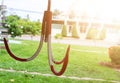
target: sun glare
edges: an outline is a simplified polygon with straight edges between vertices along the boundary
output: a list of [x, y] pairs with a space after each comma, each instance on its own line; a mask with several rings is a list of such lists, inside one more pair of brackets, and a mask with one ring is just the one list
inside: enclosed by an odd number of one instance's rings
[[120, 5], [119, 4], [120, 0], [74, 0], [76, 1], [72, 4], [71, 8], [72, 6], [72, 10], [73, 8], [78, 16], [79, 13], [79, 15], [83, 13], [87, 13], [87, 15], [91, 16], [95, 16], [103, 18], [119, 19], [120, 19], [120, 9], [119, 11]]

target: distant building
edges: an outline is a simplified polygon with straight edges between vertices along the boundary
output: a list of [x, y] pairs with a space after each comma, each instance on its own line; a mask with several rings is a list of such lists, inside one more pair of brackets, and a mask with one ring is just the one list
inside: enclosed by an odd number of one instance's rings
[[[67, 17], [62, 18], [64, 17], [61, 18], [63, 19], [58, 18], [56, 19], [52, 19], [52, 24], [53, 28], [54, 31], [53, 35], [55, 35], [57, 33], [61, 33], [62, 27], [62, 25], [66, 25], [67, 27], [68, 36], [72, 35], [68, 32], [70, 32], [69, 29], [70, 31], [72, 26], [73, 28], [74, 24], [77, 28], [78, 34], [79, 32], [80, 38], [81, 38], [85, 39], [86, 37], [86, 35], [88, 31], [91, 27], [94, 28], [98, 29], [99, 31], [98, 36], [99, 34], [104, 27], [106, 30], [106, 36], [105, 40], [111, 41], [111, 40], [115, 41], [119, 41], [117, 40], [120, 39], [120, 21], [110, 20], [109, 19], [105, 20], [97, 18], [93, 18], [87, 17], [88, 18], [81, 17], [77, 17], [74, 19], [70, 19]], [[56, 27], [57, 29], [57, 31], [54, 30]]]
[[8, 38], [8, 29], [6, 28], [0, 28], [0, 40], [3, 40], [3, 38]]

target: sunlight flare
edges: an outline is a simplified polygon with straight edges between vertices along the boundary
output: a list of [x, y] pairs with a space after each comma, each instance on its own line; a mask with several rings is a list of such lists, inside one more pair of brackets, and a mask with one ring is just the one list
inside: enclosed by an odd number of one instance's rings
[[74, 8], [75, 13], [78, 15], [84, 14], [82, 13], [89, 15], [87, 16], [94, 17], [95, 16], [101, 18], [105, 18], [116, 19], [120, 19], [120, 11], [118, 10], [120, 7], [119, 3], [120, 1], [118, 0], [75, 0], [71, 7], [73, 10]]

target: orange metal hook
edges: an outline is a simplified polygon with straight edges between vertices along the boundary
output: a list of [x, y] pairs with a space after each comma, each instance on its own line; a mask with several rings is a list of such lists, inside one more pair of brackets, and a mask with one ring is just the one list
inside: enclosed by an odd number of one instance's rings
[[[10, 56], [16, 60], [20, 61], [25, 62], [33, 60], [37, 55], [38, 57], [38, 55], [41, 50], [43, 44], [43, 40], [44, 41], [48, 43], [48, 55], [49, 63], [51, 70], [53, 73], [54, 74], [58, 76], [62, 75], [65, 71], [68, 64], [68, 60], [70, 48], [70, 45], [68, 46], [65, 57], [60, 61], [58, 62], [54, 60], [52, 55], [51, 40], [51, 31], [52, 17], [52, 12], [50, 10], [51, 4], [51, 0], [48, 0], [48, 7], [47, 11], [44, 12], [43, 20], [42, 25], [42, 29], [41, 36], [38, 48], [34, 54], [29, 58], [20, 58], [13, 54], [10, 49], [8, 44], [6, 38], [4, 38], [4, 43], [7, 51]], [[63, 65], [60, 71], [58, 72], [55, 70], [54, 65], [55, 64], [63, 64]]]
[[27, 58], [20, 58], [13, 54], [10, 49], [8, 44], [6, 38], [4, 38], [4, 44], [9, 55], [16, 60], [23, 62], [31, 61], [32, 60], [37, 57], [39, 53], [41, 50], [43, 43], [43, 36], [41, 36], [41, 39], [37, 50], [36, 51], [31, 57]]

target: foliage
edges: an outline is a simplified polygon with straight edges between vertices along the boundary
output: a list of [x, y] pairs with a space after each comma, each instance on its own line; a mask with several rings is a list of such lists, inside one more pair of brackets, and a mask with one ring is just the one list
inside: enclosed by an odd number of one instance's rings
[[99, 38], [101, 40], [105, 39], [106, 37], [106, 30], [107, 29], [103, 28], [100, 33]]
[[72, 37], [77, 38], [79, 38], [78, 32], [77, 31], [77, 27], [76, 29], [75, 24], [72, 28]]
[[31, 21], [28, 19], [23, 19], [16, 15], [11, 15], [7, 17], [6, 22], [8, 26], [7, 29], [8, 27], [9, 33], [11, 36], [11, 37], [22, 36], [20, 35], [25, 34], [38, 35], [36, 34], [40, 33], [41, 27], [41, 23], [38, 21]]
[[25, 73], [27, 72], [22, 73], [18, 72], [20, 73], [16, 72], [8, 72], [2, 71], [1, 73], [0, 71], [1, 78], [0, 79], [0, 83], [114, 83], [112, 82], [106, 81], [100, 80], [102, 81], [98, 80], [93, 80], [95, 79], [89, 80], [83, 80], [73, 79], [75, 78], [72, 79], [65, 77], [49, 76], [42, 75], [36, 74], [37, 75], [31, 74]]
[[18, 26], [22, 26], [23, 28], [23, 33], [26, 34], [36, 35], [40, 33], [41, 28], [41, 24], [38, 20], [37, 22], [33, 22], [29, 20], [25, 19], [21, 19], [20, 21], [19, 19], [19, 22]]
[[[66, 78], [62, 78], [55, 76], [48, 76], [42, 75], [44, 76], [37, 74], [39, 75], [35, 74], [37, 75], [33, 74], [29, 74], [25, 72], [26, 73], [14, 72], [8, 72], [2, 71], [1, 73], [0, 71], [1, 78], [0, 79], [0, 83], [80, 83], [78, 82], [83, 83], [85, 82], [83, 81], [70, 79]], [[104, 82], [94, 81], [98, 83], [99, 82], [100, 83], [104, 83]], [[87, 83], [91, 82], [92, 83], [91, 79], [90, 81], [86, 81]]]
[[88, 33], [87, 31], [86, 39], [97, 39], [97, 35], [98, 31], [97, 28], [91, 28], [93, 27], [89, 28]]
[[54, 15], [52, 16], [57, 16], [61, 14], [61, 12], [57, 9], [55, 9], [52, 14]]
[[62, 28], [62, 32], [61, 33], [63, 37], [66, 37], [67, 35], [67, 29], [66, 25], [63, 25]]
[[60, 34], [56, 34], [55, 37], [57, 39], [62, 39], [62, 35]]
[[15, 15], [9, 15], [11, 16], [7, 16], [6, 22], [10, 24], [15, 21], [17, 21], [21, 18], [19, 16]]
[[[65, 76], [80, 77], [80, 78], [84, 77], [100, 79], [104, 79], [110, 81], [114, 80], [119, 81], [120, 81], [120, 73], [119, 73], [113, 69], [107, 68], [109, 67], [104, 67], [100, 65], [99, 66], [99, 62], [104, 61], [108, 62], [109, 60], [109, 58], [107, 54], [107, 48], [100, 47], [86, 46], [72, 45], [70, 53], [68, 66], [67, 69], [64, 74]], [[8, 55], [5, 50], [2, 50], [0, 58], [1, 58], [0, 63], [1, 63], [0, 68], [11, 69], [13, 69], [17, 71], [24, 70], [22, 71], [38, 72], [44, 74], [52, 74], [49, 67], [47, 54], [46, 45], [45, 43], [43, 46], [43, 48], [38, 57], [37, 57], [32, 61], [26, 63], [22, 63], [18, 61], [16, 61], [10, 57], [8, 57]], [[38, 42], [40, 41], [22, 41], [21, 40], [22, 44], [10, 44], [12, 51], [13, 52], [17, 55], [20, 55], [17, 57], [24, 57], [22, 58], [28, 57], [32, 57], [29, 55], [33, 54], [38, 46]], [[28, 75], [29, 79], [24, 76], [17, 73], [11, 73], [11, 74], [7, 72], [8, 76], [4, 71], [3, 74], [1, 74], [0, 83], [2, 79], [1, 78], [3, 78], [3, 81], [4, 83], [6, 78], [8, 80], [9, 78], [13, 79], [14, 78], [15, 79], [15, 83], [17, 82], [19, 83], [24, 82], [24, 81], [21, 81], [22, 80], [26, 80], [25, 83], [28, 82], [26, 81], [31, 79], [31, 80], [35, 82], [30, 82], [33, 83], [34, 83], [38, 81], [38, 80], [36, 77], [39, 77], [37, 76], [36, 75], [34, 79], [30, 78]], [[52, 45], [53, 49], [52, 47], [54, 58], [55, 60], [59, 60], [63, 59], [67, 46], [66, 44], [55, 43], [53, 44]], [[38, 78], [40, 79], [44, 81], [46, 80], [44, 78], [48, 79], [50, 77], [45, 77], [43, 78]], [[56, 64], [55, 67], [58, 72], [59, 70], [59, 68]], [[60, 77], [59, 79], [55, 79], [57, 83], [60, 81]], [[98, 82], [94, 81], [90, 83], [100, 83], [102, 82]], [[65, 81], [63, 81], [63, 83], [68, 83]], [[83, 83], [85, 82], [86, 83], [84, 79]], [[81, 83], [81, 81], [77, 82], [80, 83]], [[16, 80], [20, 80], [19, 82]], [[50, 82], [52, 81], [52, 83], [54, 82], [51, 80]], [[71, 82], [74, 83], [74, 82], [75, 81]], [[23, 48], [25, 49], [20, 49]], [[68, 80], [70, 79], [65, 79]], [[37, 81], [35, 81], [36, 79]], [[87, 83], [89, 83], [88, 81]], [[105, 83], [107, 83], [106, 81]], [[60, 67], [61, 69], [61, 66]], [[13, 78], [12, 77], [13, 75]], [[52, 76], [51, 78], [52, 79]]]
[[86, 36], [86, 39], [98, 39], [103, 40], [106, 36], [106, 29], [104, 28], [100, 31], [96, 28], [91, 28], [93, 27], [89, 28], [88, 32]]
[[108, 51], [109, 51], [109, 56], [111, 60], [112, 63], [118, 65], [120, 65], [120, 46], [118, 45], [119, 46], [114, 46], [110, 47]]
[[18, 28], [18, 22], [20, 18], [19, 16], [15, 15], [10, 15], [12, 16], [8, 16], [6, 20], [6, 22], [8, 26], [7, 28], [8, 28], [9, 35], [10, 33], [12, 38], [13, 36], [13, 38], [17, 36], [21, 36], [22, 34], [22, 30], [19, 26]]

